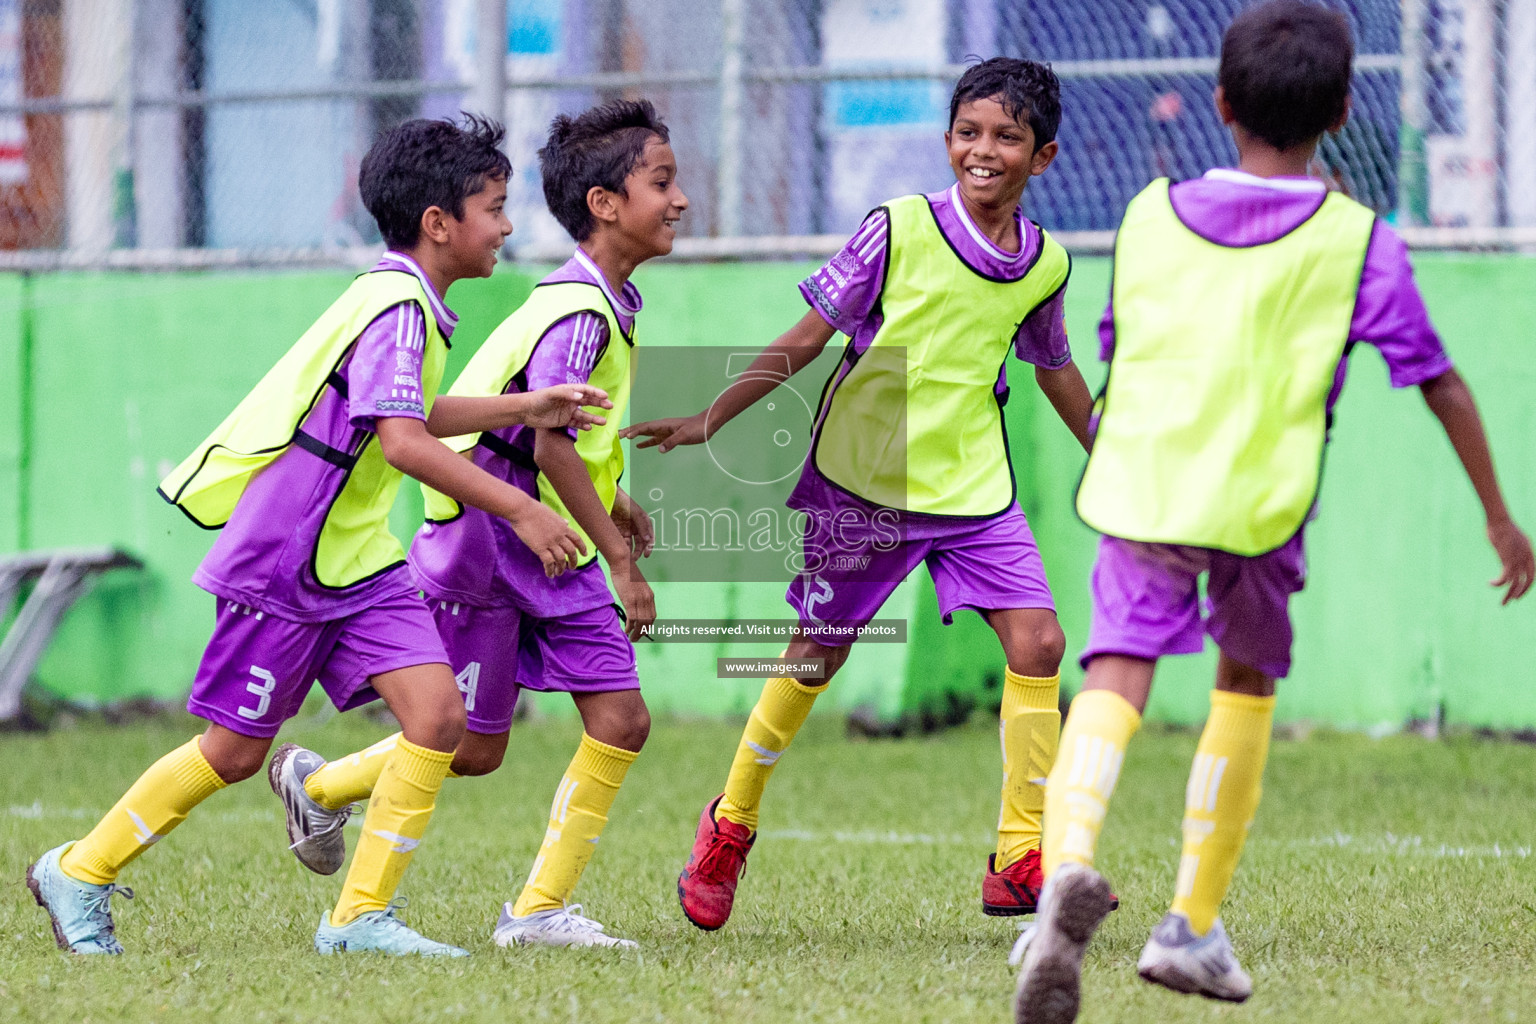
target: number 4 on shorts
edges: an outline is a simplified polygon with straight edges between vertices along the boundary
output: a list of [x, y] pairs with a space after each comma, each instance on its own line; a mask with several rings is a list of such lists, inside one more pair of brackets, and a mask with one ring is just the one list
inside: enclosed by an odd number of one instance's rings
[[475, 703], [481, 666], [480, 662], [470, 662], [464, 669], [455, 676], [455, 681], [459, 690], [465, 697], [465, 710], [472, 713], [475, 709]]

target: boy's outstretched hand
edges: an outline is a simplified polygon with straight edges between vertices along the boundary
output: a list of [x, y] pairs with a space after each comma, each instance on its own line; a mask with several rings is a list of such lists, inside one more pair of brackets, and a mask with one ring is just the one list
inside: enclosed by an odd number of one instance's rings
[[586, 545], [559, 514], [543, 503], [530, 499], [507, 518], [515, 533], [540, 559], [547, 577], [554, 578], [575, 567], [581, 556], [586, 553]]
[[605, 390], [584, 384], [565, 384], [539, 389], [525, 394], [524, 423], [530, 426], [548, 428], [573, 427], [584, 430], [607, 422], [605, 417], [587, 411], [586, 407], [609, 409], [613, 407]]
[[678, 417], [646, 421], [620, 430], [620, 437], [628, 439], [639, 437], [648, 439], [637, 444], [637, 448], [657, 447], [660, 452], [664, 453], [677, 446], [704, 443], [709, 439], [706, 422], [706, 414], [700, 413], [690, 417]]
[[1536, 575], [1536, 561], [1530, 539], [1510, 518], [1495, 522], [1490, 521], [1487, 528], [1488, 537], [1501, 562], [1502, 574], [1489, 585], [1496, 587], [1508, 587], [1500, 603], [1505, 605], [1524, 596], [1529, 590]]
[[629, 548], [632, 558], [648, 557], [654, 549], [655, 543], [654, 525], [648, 514], [623, 489], [616, 489], [615, 499], [610, 516]]

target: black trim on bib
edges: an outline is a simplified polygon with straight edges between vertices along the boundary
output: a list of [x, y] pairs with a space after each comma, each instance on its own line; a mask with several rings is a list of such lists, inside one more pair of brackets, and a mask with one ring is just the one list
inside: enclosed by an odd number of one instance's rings
[[538, 473], [539, 468], [533, 455], [516, 447], [496, 434], [484, 431], [477, 440], [477, 445], [515, 465]]
[[[962, 265], [978, 277], [1001, 284], [1014, 284], [1021, 281], [1031, 273], [1044, 253], [1046, 237], [1044, 231], [1034, 222], [1022, 217], [1025, 223], [1033, 224], [1040, 235], [1040, 246], [1017, 278], [1006, 278], [984, 273], [966, 260], [939, 224], [932, 200], [927, 195], [923, 195], [930, 215], [933, 219], [935, 229]], [[1021, 229], [1021, 250], [1024, 243]]]
[[[624, 316], [615, 307], [602, 287], [585, 281], [541, 281], [533, 288], [550, 287], [573, 284], [590, 288], [597, 291], [603, 296], [604, 302], [613, 316], [614, 323], [618, 326], [619, 332], [629, 347], [634, 347], [633, 334], [638, 321], [638, 314], [632, 315], [630, 330], [626, 333], [623, 326]], [[562, 317], [545, 328], [545, 332], [560, 322], [580, 312], [590, 312], [601, 317], [602, 313], [595, 309], [584, 309], [574, 311]]]
[[357, 461], [357, 455], [348, 453], [330, 446], [302, 430], [296, 430], [293, 439], [294, 445], [339, 468], [350, 471]]

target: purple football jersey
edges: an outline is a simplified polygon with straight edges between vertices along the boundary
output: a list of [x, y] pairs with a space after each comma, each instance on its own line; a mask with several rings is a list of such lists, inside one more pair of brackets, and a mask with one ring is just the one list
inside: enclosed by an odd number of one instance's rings
[[[213, 546], [192, 577], [196, 585], [221, 598], [299, 623], [322, 622], [348, 617], [392, 595], [413, 590], [414, 585], [403, 564], [342, 589], [325, 587], [315, 579], [309, 562], [332, 502], [346, 482], [347, 471], [298, 446], [291, 446], [252, 478]], [[363, 331], [336, 371], [346, 382], [347, 397], [327, 386], [302, 424], [304, 432], [333, 449], [356, 451], [364, 434], [374, 432], [377, 419], [393, 417], [427, 418], [421, 380], [426, 325], [419, 304], [405, 301], [382, 312]], [[404, 254], [389, 251], [370, 272], [409, 272], [418, 277], [431, 302], [439, 331], [449, 339], [458, 319], [442, 302], [424, 271]]]
[[[1444, 373], [1453, 366], [1430, 319], [1414, 280], [1405, 244], [1389, 226], [1377, 220], [1369, 242], [1348, 337], [1349, 344], [1364, 342], [1377, 348], [1387, 364], [1392, 387], [1416, 386]], [[1263, 178], [1220, 167], [1207, 172], [1203, 177], [1172, 185], [1170, 195], [1176, 213], [1187, 226], [1209, 240], [1227, 246], [1252, 246], [1272, 242], [1295, 229], [1316, 212], [1326, 196], [1326, 186], [1319, 180], [1307, 178]], [[1100, 323], [1100, 358], [1108, 362], [1114, 351], [1115, 333], [1112, 303]], [[1343, 389], [1348, 359], [1339, 364], [1327, 405], [1330, 412]]]
[[[889, 217], [883, 208], [873, 211], [845, 246], [799, 287], [804, 300], [833, 328], [849, 336], [857, 353], [865, 351], [884, 322], [879, 304], [887, 263], [886, 252], [889, 242]], [[1006, 252], [984, 236], [962, 203], [958, 185], [926, 196], [941, 234], [966, 266], [983, 276], [1008, 281], [1020, 280], [1033, 266], [1042, 244], [1041, 231], [1016, 208], [1014, 214], [1021, 242], [1019, 252]], [[1072, 359], [1065, 326], [1065, 286], [1017, 325], [1013, 349], [1018, 359], [1047, 370], [1065, 367]], [[851, 521], [872, 521], [877, 506], [830, 484], [808, 460], [787, 504], [822, 518], [843, 515]], [[905, 539], [914, 541], [963, 534], [975, 528], [975, 522], [903, 512], [900, 528]], [[995, 391], [1001, 396], [1007, 392], [1006, 367], [1001, 368]]]
[[[484, 607], [514, 605], [540, 618], [567, 615], [610, 604], [613, 599], [598, 561], [554, 579], [546, 578], [540, 560], [525, 546], [506, 521], [476, 508], [467, 508], [452, 522], [425, 524], [413, 542], [408, 561], [419, 585], [431, 599]], [[506, 393], [587, 381], [610, 340], [605, 318], [583, 311], [557, 321], [543, 333], [524, 371], [525, 380], [509, 382]], [[471, 452], [478, 467], [536, 497], [538, 492], [534, 453], [535, 430], [520, 425], [495, 432], [502, 443], [496, 452], [481, 444]], [[630, 332], [643, 303], [639, 292], [630, 281], [616, 294], [598, 266], [580, 249], [568, 262], [544, 279], [542, 283], [579, 282], [600, 286], [624, 332]]]

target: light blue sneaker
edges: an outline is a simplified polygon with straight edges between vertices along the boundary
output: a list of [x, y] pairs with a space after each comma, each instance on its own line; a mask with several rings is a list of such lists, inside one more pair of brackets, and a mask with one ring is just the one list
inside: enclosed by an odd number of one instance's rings
[[329, 910], [324, 914], [314, 940], [316, 951], [324, 955], [339, 952], [377, 951], [397, 955], [412, 955], [466, 957], [469, 951], [454, 946], [427, 939], [409, 927], [395, 915], [407, 905], [405, 898], [397, 898], [385, 910], [366, 912], [345, 926], [331, 925]]
[[125, 898], [133, 898], [132, 890], [115, 884], [100, 885], [78, 881], [66, 875], [60, 865], [61, 856], [73, 844], [67, 843], [44, 854], [27, 872], [27, 885], [37, 902], [49, 915], [57, 945], [63, 950], [79, 954], [120, 954], [125, 951], [116, 938], [109, 903], [111, 896], [121, 893]]

